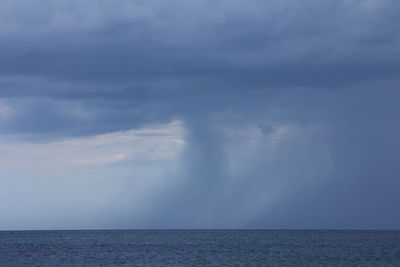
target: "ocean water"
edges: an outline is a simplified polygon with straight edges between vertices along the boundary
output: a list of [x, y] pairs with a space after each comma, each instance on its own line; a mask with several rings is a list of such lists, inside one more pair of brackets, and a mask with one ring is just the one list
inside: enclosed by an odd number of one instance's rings
[[250, 230], [114, 230], [108, 231], [95, 230], [91, 231], [0, 231], [0, 266], [164, 266], [294, 266], [400, 266], [400, 231], [354, 231]]

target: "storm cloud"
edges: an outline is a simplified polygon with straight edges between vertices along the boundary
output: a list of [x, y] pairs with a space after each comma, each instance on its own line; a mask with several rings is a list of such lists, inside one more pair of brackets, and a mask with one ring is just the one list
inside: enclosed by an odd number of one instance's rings
[[[0, 178], [5, 194], [2, 202], [11, 207], [16, 198], [23, 202], [49, 189], [64, 194], [63, 206], [70, 207], [68, 220], [52, 218], [51, 194], [38, 202], [39, 210], [30, 216], [36, 220], [34, 226], [18, 224], [22, 228], [72, 228], [76, 227], [125, 228], [250, 227], [265, 228], [400, 228], [400, 217], [394, 204], [400, 201], [395, 189], [399, 187], [400, 122], [399, 118], [400, 26], [400, 4], [395, 0], [285, 1], [200, 0], [186, 1], [59, 1], [41, 0], [33, 1], [0, 1], [0, 141], [4, 143], [1, 158], [18, 151], [34, 151], [31, 146], [40, 146], [53, 152], [70, 140], [76, 145], [105, 137], [113, 147], [127, 145], [128, 136], [142, 136], [144, 130], [146, 138], [128, 142], [137, 156], [128, 157], [129, 151], [106, 148], [113, 157], [98, 161], [97, 170], [78, 169], [60, 174], [28, 168], [21, 157], [13, 158], [21, 167], [0, 169]], [[68, 199], [75, 191], [61, 186], [72, 177], [96, 177], [106, 173], [115, 183], [93, 178], [77, 190], [84, 206], [75, 214]], [[24, 213], [23, 205], [15, 204], [15, 212], [3, 207], [4, 228], [13, 228]], [[89, 199], [95, 186], [96, 195], [92, 203]], [[61, 177], [57, 185], [50, 177]], [[71, 152], [64, 157], [76, 157]], [[88, 220], [80, 223], [82, 215]]]

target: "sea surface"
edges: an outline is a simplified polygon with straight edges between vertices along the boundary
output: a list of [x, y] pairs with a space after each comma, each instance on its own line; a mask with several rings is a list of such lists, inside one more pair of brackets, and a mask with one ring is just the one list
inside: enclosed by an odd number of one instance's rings
[[302, 230], [103, 230], [83, 231], [0, 231], [0, 266], [165, 266], [317, 266], [400, 266], [400, 231], [348, 231]]

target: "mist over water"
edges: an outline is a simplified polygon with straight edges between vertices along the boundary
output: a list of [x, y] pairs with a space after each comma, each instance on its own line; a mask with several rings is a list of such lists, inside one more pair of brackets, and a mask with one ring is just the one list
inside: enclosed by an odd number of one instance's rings
[[[245, 99], [220, 98], [220, 106], [226, 112], [214, 112], [194, 111], [184, 116], [185, 138], [185, 149], [181, 156], [177, 185], [160, 196], [161, 207], [150, 220], [155, 227], [219, 227], [238, 228], [242, 227], [269, 228], [371, 228], [378, 225], [383, 228], [395, 228], [396, 215], [390, 212], [398, 199], [395, 189], [397, 173], [396, 160], [391, 153], [399, 148], [396, 136], [387, 133], [398, 133], [397, 105], [391, 100], [399, 96], [396, 89], [384, 89], [379, 92], [374, 89], [363, 88], [344, 90], [309, 90], [307, 96], [303, 95], [304, 91], [290, 90], [266, 95], [260, 92]], [[382, 107], [377, 110], [373, 106]]]

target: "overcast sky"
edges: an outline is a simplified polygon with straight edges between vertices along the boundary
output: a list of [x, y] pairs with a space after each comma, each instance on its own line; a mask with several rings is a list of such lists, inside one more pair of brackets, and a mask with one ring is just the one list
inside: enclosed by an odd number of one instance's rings
[[183, 228], [337, 228], [400, 229], [400, 47], [400, 2], [396, 0], [149, 0], [57, 0], [0, 0], [0, 229]]

